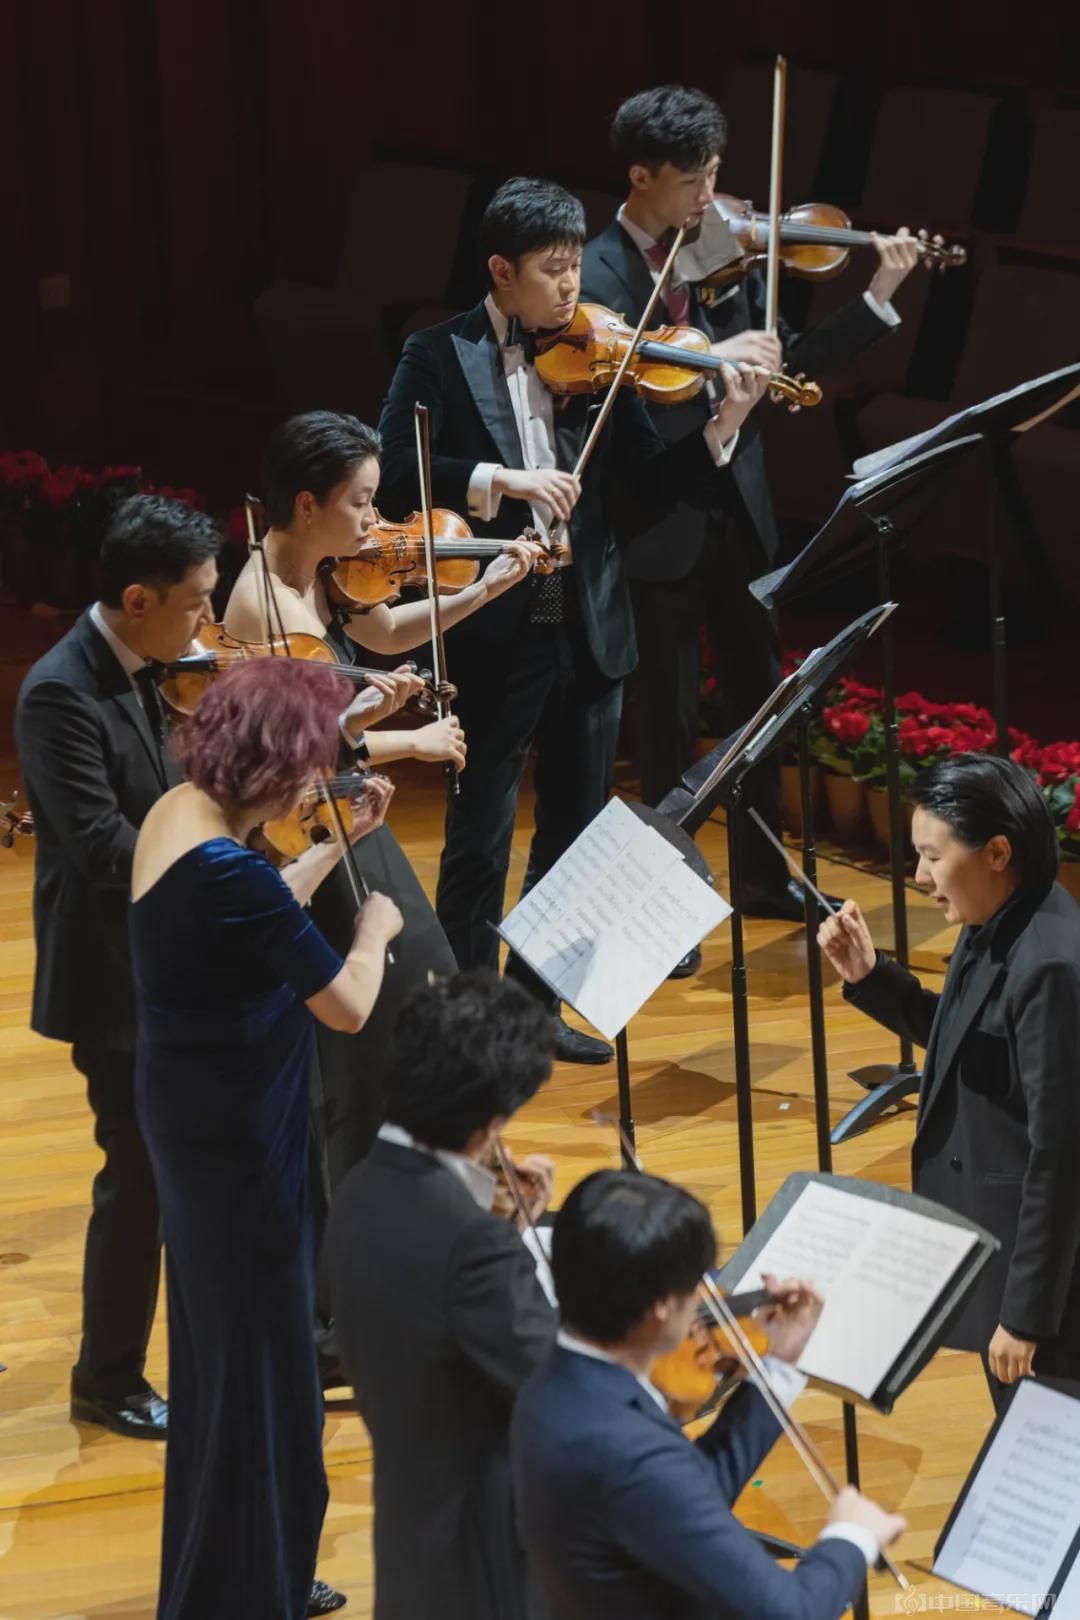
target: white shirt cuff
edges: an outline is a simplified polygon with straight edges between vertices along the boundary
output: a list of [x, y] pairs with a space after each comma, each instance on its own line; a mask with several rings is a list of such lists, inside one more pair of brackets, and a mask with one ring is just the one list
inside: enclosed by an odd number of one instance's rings
[[890, 327], [895, 328], [901, 324], [901, 318], [890, 301], [882, 305], [868, 288], [863, 293], [864, 299], [870, 309], [882, 322]]
[[724, 443], [720, 436], [720, 426], [715, 418], [710, 418], [704, 429], [706, 444], [716, 466], [721, 467], [728, 465], [734, 453], [739, 437], [739, 429]]
[[840, 1539], [850, 1542], [864, 1555], [868, 1568], [872, 1568], [876, 1565], [881, 1550], [875, 1537], [864, 1527], [848, 1523], [834, 1523], [825, 1526], [817, 1539], [821, 1541]]
[[[790, 1410], [796, 1398], [801, 1394], [807, 1383], [807, 1377], [795, 1367], [775, 1356], [766, 1354], [762, 1359], [764, 1367], [775, 1392], [780, 1399], [786, 1410]], [[760, 1388], [760, 1381], [755, 1373], [750, 1373], [748, 1381], [753, 1385]]]
[[475, 467], [470, 479], [467, 492], [468, 515], [484, 522], [492, 521], [497, 514], [501, 500], [501, 496], [492, 495], [492, 485], [495, 474], [501, 470], [501, 464], [478, 463]]

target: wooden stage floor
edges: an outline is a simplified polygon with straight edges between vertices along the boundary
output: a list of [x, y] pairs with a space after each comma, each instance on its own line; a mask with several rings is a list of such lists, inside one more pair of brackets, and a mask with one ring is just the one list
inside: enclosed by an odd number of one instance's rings
[[[164, 1448], [69, 1423], [67, 1379], [77, 1350], [82, 1246], [90, 1182], [97, 1163], [89, 1114], [66, 1048], [27, 1032], [33, 952], [30, 910], [32, 864], [0, 850], [0, 1358], [9, 1368], [0, 1377], [0, 1620], [153, 1620]], [[633, 1102], [641, 1154], [648, 1169], [682, 1182], [709, 1203], [727, 1253], [740, 1231], [729, 985], [729, 930], [723, 926], [706, 943], [703, 971], [693, 980], [666, 984], [630, 1028]], [[875, 1617], [932, 1608], [979, 1613], [978, 1601], [926, 1576], [934, 1541], [988, 1427], [991, 1407], [975, 1357], [943, 1351], [887, 1417], [859, 1414], [863, 1489], [908, 1517], [910, 1529], [897, 1551], [917, 1589], [904, 1603], [887, 1577], [872, 1579], [871, 1606]], [[802, 930], [751, 920], [747, 925], [759, 1208], [791, 1170], [816, 1167]], [[616, 1112], [614, 1065], [599, 1070], [560, 1066], [550, 1084], [513, 1124], [508, 1135], [515, 1152], [546, 1151], [557, 1163], [556, 1202], [587, 1171], [617, 1162], [613, 1140], [590, 1120], [593, 1108]], [[332, 1493], [318, 1572], [350, 1596], [345, 1616], [368, 1616], [372, 1603], [370, 1455], [364, 1428], [353, 1412], [338, 1409], [328, 1415], [325, 1446]], [[823, 1502], [783, 1440], [742, 1498], [747, 1520], [807, 1543], [821, 1526]], [[842, 1003], [831, 977], [826, 995], [833, 1120], [862, 1095], [846, 1071], [896, 1054], [893, 1040]], [[402, 774], [391, 820], [428, 887], [434, 886], [442, 818], [436, 775]], [[834, 1169], [906, 1187], [914, 1113], [908, 1108], [835, 1153]], [[825, 862], [822, 886], [860, 900], [881, 942], [888, 943], [888, 887], [878, 876]], [[913, 895], [910, 910], [915, 961], [937, 983], [952, 938], [928, 903]], [[840, 1410], [833, 1399], [808, 1391], [798, 1411], [838, 1473], [842, 1471]], [[709, 823], [699, 840], [723, 891], [726, 887], [724, 828]], [[148, 1373], [159, 1388], [167, 1388], [163, 1310], [155, 1326]], [[509, 893], [521, 880], [531, 807], [522, 803]]]

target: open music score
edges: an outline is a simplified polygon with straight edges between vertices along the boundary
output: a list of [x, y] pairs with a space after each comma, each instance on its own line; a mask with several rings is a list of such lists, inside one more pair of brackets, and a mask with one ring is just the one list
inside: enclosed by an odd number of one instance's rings
[[1080, 1392], [1031, 1379], [1020, 1381], [974, 1466], [935, 1551], [934, 1573], [994, 1602], [1034, 1617], [1048, 1607], [1063, 1620], [1075, 1620], [1080, 1613], [1080, 1558]]
[[497, 931], [559, 997], [573, 1007], [608, 1039], [612, 1039], [671, 972], [676, 963], [731, 913], [730, 904], [688, 867], [677, 849], [618, 799], [612, 799], [553, 867], [505, 919]]

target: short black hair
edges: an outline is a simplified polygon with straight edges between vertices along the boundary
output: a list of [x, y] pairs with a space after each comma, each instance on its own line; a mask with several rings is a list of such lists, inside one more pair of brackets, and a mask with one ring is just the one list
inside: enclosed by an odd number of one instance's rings
[[489, 258], [499, 255], [516, 265], [524, 254], [556, 248], [579, 248], [584, 245], [586, 234], [585, 212], [581, 200], [554, 181], [517, 177], [508, 180], [498, 188], [488, 203], [479, 225], [478, 244], [481, 264], [490, 283]]
[[974, 751], [947, 759], [916, 776], [908, 795], [912, 804], [945, 822], [955, 837], [971, 849], [981, 849], [993, 836], [1006, 835], [1011, 847], [1011, 865], [1019, 887], [1042, 899], [1057, 878], [1059, 859], [1058, 841], [1049, 808], [1030, 774], [1014, 760]]
[[690, 1294], [715, 1261], [716, 1241], [708, 1210], [696, 1197], [668, 1181], [635, 1172], [606, 1170], [589, 1175], [572, 1190], [555, 1219], [551, 1267], [564, 1326], [602, 1344], [619, 1343], [657, 1301], [673, 1294]]
[[488, 970], [460, 972], [445, 982], [420, 987], [404, 1001], [396, 1022], [387, 1085], [387, 1118], [428, 1147], [460, 1151], [477, 1130], [484, 1129], [497, 1117], [508, 1118], [530, 1098], [550, 1076], [554, 1050], [555, 1025], [548, 1009], [519, 985]]
[[134, 494], [122, 501], [112, 514], [105, 533], [100, 556], [100, 600], [113, 609], [121, 608], [123, 591], [132, 583], [152, 587], [161, 595], [184, 578], [189, 570], [218, 555], [223, 537], [215, 520], [186, 502], [156, 494]]
[[382, 442], [377, 431], [352, 415], [327, 411], [311, 411], [292, 416], [273, 430], [266, 444], [261, 465], [262, 497], [269, 526], [283, 529], [292, 522], [296, 499], [302, 491], [309, 491], [322, 506], [333, 489], [352, 475], [358, 466], [367, 459], [380, 459]]
[[644, 165], [655, 171], [666, 162], [685, 173], [703, 168], [724, 149], [727, 139], [727, 122], [718, 104], [703, 91], [671, 84], [640, 92], [622, 103], [611, 124], [610, 139], [613, 152], [623, 166]]

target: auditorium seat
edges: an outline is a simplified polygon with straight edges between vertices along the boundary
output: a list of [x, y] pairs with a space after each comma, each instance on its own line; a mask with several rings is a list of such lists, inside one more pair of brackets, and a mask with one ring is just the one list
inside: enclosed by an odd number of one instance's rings
[[1046, 110], [1037, 119], [1022, 211], [1016, 234], [1020, 243], [1071, 250], [1080, 254], [1080, 188], [1075, 181], [1080, 168], [1080, 109], [1059, 107]]
[[883, 93], [874, 127], [859, 208], [859, 216], [886, 227], [905, 223], [912, 229], [961, 230], [970, 225], [996, 98], [976, 92], [915, 86], [898, 86]]
[[[987, 268], [979, 278], [972, 314], [950, 400], [934, 401], [893, 394], [880, 395], [860, 412], [856, 423], [864, 450], [874, 450], [926, 430], [959, 409], [1080, 359], [1080, 272], [1048, 269], [1028, 263], [998, 263]], [[1016, 447], [1029, 499], [1035, 467], [1043, 469], [1047, 482], [1034, 512], [1046, 551], [1057, 553], [1063, 543], [1073, 545], [1071, 514], [1080, 503], [1080, 460], [1075, 453], [1079, 435], [1057, 424], [1035, 427], [1028, 442]], [[923, 543], [957, 555], [982, 556], [986, 513], [985, 478], [974, 468], [945, 483], [931, 519], [923, 523]]]
[[[729, 148], [723, 159], [717, 188], [752, 200], [760, 210], [768, 207], [773, 89], [773, 63], [747, 61], [736, 64], [728, 73], [718, 99], [729, 123]], [[788, 84], [783, 195], [785, 206], [814, 199], [819, 167], [839, 82], [837, 73], [793, 62], [788, 67]]]
[[448, 314], [447, 296], [473, 176], [463, 172], [416, 164], [374, 161], [362, 169], [350, 200], [335, 286], [327, 289], [290, 281], [276, 282], [257, 298], [253, 312], [274, 372], [278, 394], [284, 409], [332, 408], [353, 410], [367, 419], [376, 418], [403, 334], [429, 322], [421, 312], [440, 320]]

